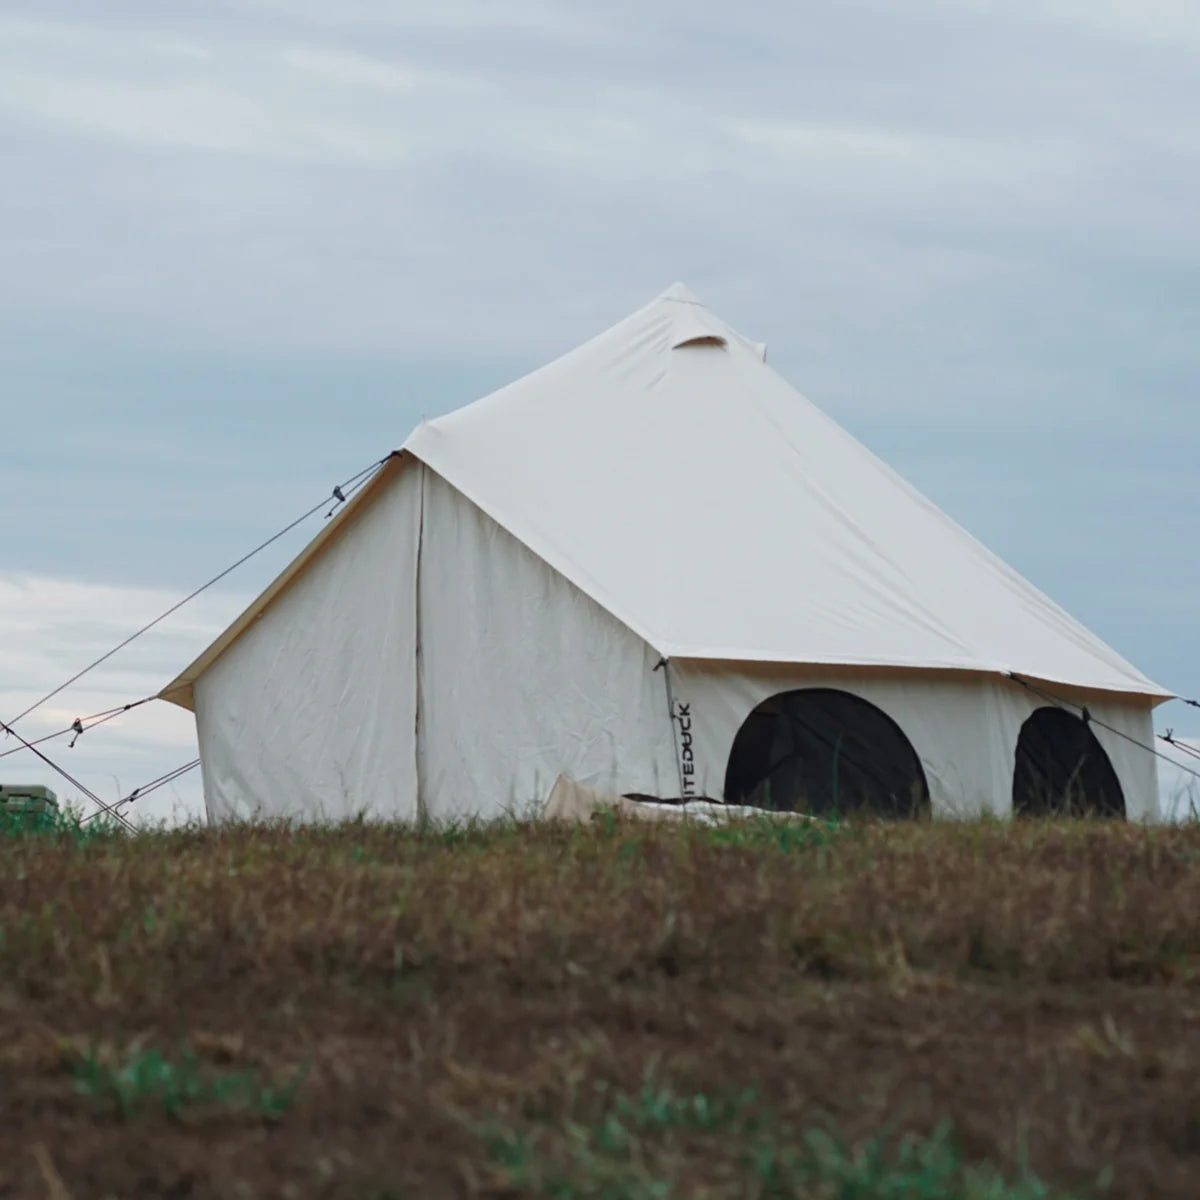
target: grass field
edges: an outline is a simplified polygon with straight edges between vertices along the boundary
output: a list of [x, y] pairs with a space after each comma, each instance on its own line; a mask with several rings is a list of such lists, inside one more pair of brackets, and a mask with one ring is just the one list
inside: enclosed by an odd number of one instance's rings
[[34, 830], [0, 831], [0, 1197], [560, 1197], [797, 1197], [905, 1200], [1200, 1197], [1200, 830], [1088, 825], [739, 826], [706, 831], [604, 822], [586, 830], [516, 825], [420, 831], [354, 825], [319, 831], [235, 827], [127, 837]]

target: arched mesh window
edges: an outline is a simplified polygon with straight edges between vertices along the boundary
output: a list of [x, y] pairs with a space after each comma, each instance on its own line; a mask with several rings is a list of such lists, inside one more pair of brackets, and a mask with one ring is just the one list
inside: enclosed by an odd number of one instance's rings
[[1012, 802], [1014, 816], [1094, 816], [1124, 818], [1125, 814], [1124, 796], [1110, 759], [1085, 721], [1062, 708], [1044, 707], [1034, 712], [1022, 725], [1016, 750]]
[[726, 771], [725, 801], [776, 810], [800, 811], [823, 815], [859, 813], [892, 818], [914, 817], [929, 811], [929, 791], [920, 760], [898, 725], [880, 709], [849, 693], [832, 689], [805, 689], [778, 694], [761, 703], [746, 719], [735, 738]]

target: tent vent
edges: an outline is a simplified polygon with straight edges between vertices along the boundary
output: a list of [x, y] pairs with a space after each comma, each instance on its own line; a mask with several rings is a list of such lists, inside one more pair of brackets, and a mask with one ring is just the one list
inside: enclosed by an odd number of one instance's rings
[[712, 346], [727, 347], [727, 338], [711, 333], [705, 333], [686, 337], [672, 344], [672, 349], [678, 349], [693, 346]]

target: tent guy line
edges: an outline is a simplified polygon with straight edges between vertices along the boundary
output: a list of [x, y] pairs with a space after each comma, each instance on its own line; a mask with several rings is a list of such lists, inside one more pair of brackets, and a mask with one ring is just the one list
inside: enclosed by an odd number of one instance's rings
[[[142, 785], [114, 804], [113, 809], [113, 815], [121, 816], [119, 811], [122, 806], [132, 803], [175, 781], [200, 765], [200, 760], [196, 758]], [[99, 816], [100, 812], [93, 812], [80, 823], [85, 825]]]
[[[33, 740], [28, 746], [38, 746], [72, 732], [76, 735], [69, 747], [73, 747], [78, 739], [83, 734], [157, 698], [156, 696], [149, 696], [136, 701], [88, 716], [76, 718], [70, 726]], [[8, 750], [0, 751], [0, 759], [22, 752], [27, 746], [22, 744]]]
[[97, 806], [116, 819], [132, 833], [134, 828], [116, 809], [116, 805], [108, 805], [98, 796], [19, 734], [8, 725], [0, 723], [0, 730], [15, 737], [23, 743], [23, 747], [29, 750], [77, 789]]
[[[1165, 734], [1159, 734], [1157, 735], [1161, 740], [1190, 757], [1200, 760], [1200, 751], [1193, 747], [1185, 743], [1179, 741], [1175, 738], [1173, 729], [1168, 729]], [[1179, 764], [1175, 763], [1180, 769], [1187, 770]]]
[[[1092, 723], [1144, 750], [1178, 769], [1199, 779], [1200, 773], [1181, 764], [1176, 760], [1145, 743], [1095, 717], [1086, 706], [1063, 698], [1038, 687], [1014, 673], [1010, 672], [1009, 678], [1031, 692], [1065, 709], [1077, 709], [1085, 724]], [[1157, 736], [1170, 743], [1175, 744], [1170, 736], [1164, 737], [1160, 734]], [[1198, 707], [1193, 701], [1183, 701]]]
[[[327, 496], [239, 559], [180, 600], [24, 710], [1, 727], [11, 732], [12, 727], [112, 657], [251, 559], [286, 535], [325, 507], [329, 500]], [[389, 455], [371, 464], [334, 488], [335, 510], [343, 501], [347, 489], [352, 489], [383, 465], [393, 455]]]
[[[326, 497], [216, 575], [32, 704], [7, 723], [0, 722], [0, 731], [17, 739], [20, 745], [0, 753], [0, 759], [28, 749], [96, 805], [98, 811], [89, 815], [89, 820], [103, 812], [115, 818], [131, 832], [135, 829], [118, 811], [119, 806], [178, 777], [198, 764], [199, 760], [135, 791], [111, 806], [36, 747], [72, 732], [77, 734], [71, 745], [86, 731], [148, 702], [158, 696], [144, 697], [88, 717], [76, 718], [70, 726], [32, 741], [23, 737], [13, 726], [121, 651], [150, 630], [321, 510], [330, 500]], [[393, 452], [364, 468], [333, 488], [334, 507], [326, 516], [326, 520], [357, 491], [385, 463], [393, 456]]]

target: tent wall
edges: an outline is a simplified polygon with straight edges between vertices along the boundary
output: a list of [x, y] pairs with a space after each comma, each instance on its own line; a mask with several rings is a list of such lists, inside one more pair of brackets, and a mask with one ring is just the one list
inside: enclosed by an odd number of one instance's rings
[[417, 784], [415, 753], [415, 580], [420, 508], [420, 471], [415, 467], [401, 471], [283, 594], [195, 683], [195, 705], [206, 805], [210, 820], [280, 816], [309, 820], [346, 818], [362, 813], [378, 818], [412, 818], [416, 812]]
[[419, 754], [421, 795], [427, 814], [436, 819], [470, 814], [488, 818], [508, 812], [524, 814], [544, 801], [561, 771], [605, 791], [678, 795], [678, 772], [663, 673], [654, 669], [659, 657], [643, 641], [503, 529], [433, 471], [423, 467], [425, 490], [419, 593]]
[[[875, 705], [895, 721], [918, 753], [929, 785], [932, 810], [935, 816], [1010, 815], [1016, 745], [1023, 722], [1045, 702], [1005, 679], [937, 673], [877, 672], [674, 660], [670, 667], [676, 704], [688, 706], [697, 794], [721, 799], [729, 755], [738, 729], [756, 705], [774, 694], [800, 688], [833, 688], [847, 691]], [[1149, 752], [1097, 726], [1093, 728], [1120, 779], [1129, 820], [1158, 818], [1156, 761]], [[1147, 745], [1153, 745], [1151, 701], [1079, 696], [1096, 718]], [[1058, 686], [1054, 693], [1070, 700], [1072, 691]]]

